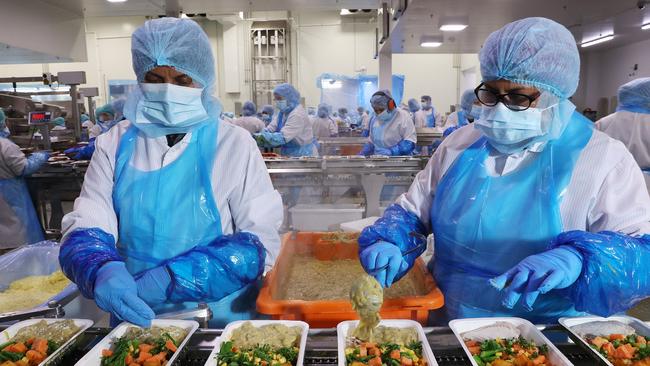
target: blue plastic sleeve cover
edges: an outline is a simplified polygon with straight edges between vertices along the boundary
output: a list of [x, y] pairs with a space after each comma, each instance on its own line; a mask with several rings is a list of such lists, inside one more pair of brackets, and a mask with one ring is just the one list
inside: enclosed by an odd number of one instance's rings
[[76, 284], [83, 296], [90, 299], [94, 299], [94, 286], [99, 268], [109, 261], [123, 261], [117, 251], [115, 244], [115, 240], [113, 236], [98, 228], [86, 228], [82, 229], [77, 229], [70, 233], [60, 247], [59, 260], [62, 270], [67, 277]]
[[391, 156], [398, 156], [411, 155], [413, 151], [415, 148], [415, 143], [409, 140], [402, 140], [397, 144], [393, 146], [390, 148], [391, 154]]
[[368, 137], [369, 135], [369, 131], [370, 133], [369, 129], [364, 129], [363, 131], [362, 129], [361, 136], [364, 137]]
[[285, 138], [281, 132], [276, 132], [272, 133], [266, 130], [265, 130], [261, 132], [261, 134], [264, 139], [264, 145], [267, 147], [275, 147], [280, 146], [286, 144]]
[[45, 152], [35, 152], [27, 158], [27, 164], [22, 172], [24, 176], [32, 174], [40, 169], [47, 161], [49, 157], [49, 154]]
[[581, 275], [573, 285], [567, 289], [570, 298], [574, 301], [576, 310], [606, 317], [627, 310], [646, 297], [650, 296], [650, 267], [646, 264], [650, 263], [650, 235], [636, 238], [619, 233], [604, 231], [596, 234], [583, 231], [570, 231], [561, 234], [557, 237], [552, 246], [568, 245], [578, 250], [583, 258], [583, 266]]
[[365, 144], [364, 144], [360, 153], [360, 155], [368, 156], [373, 154], [375, 149], [374, 144], [373, 144], [369, 142]]
[[379, 219], [371, 226], [365, 228], [362, 232], [358, 240], [360, 253], [366, 248], [374, 244], [379, 241], [385, 241], [399, 247], [402, 253], [421, 245], [422, 249], [404, 256], [404, 260], [408, 263], [408, 268], [404, 271], [399, 272], [396, 279], [400, 279], [404, 275], [412, 268], [415, 261], [426, 249], [426, 242], [422, 243], [422, 237], [428, 234], [424, 225], [415, 214], [408, 211], [399, 205], [393, 204], [386, 209], [383, 216]]
[[447, 128], [443, 133], [443, 137], [447, 137], [448, 136], [455, 131], [461, 127], [459, 126], [454, 126]]
[[250, 233], [240, 232], [233, 235], [224, 235], [217, 238], [209, 245], [197, 247], [168, 261], [166, 265], [172, 278], [172, 281], [167, 293], [169, 301], [175, 303], [200, 300], [210, 302], [219, 300], [255, 281], [262, 275], [265, 262], [265, 249], [258, 237]]

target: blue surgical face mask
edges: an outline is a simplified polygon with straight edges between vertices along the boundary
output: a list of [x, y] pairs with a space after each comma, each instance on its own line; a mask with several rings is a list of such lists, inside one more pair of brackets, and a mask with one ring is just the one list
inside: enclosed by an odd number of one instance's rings
[[281, 111], [285, 111], [283, 110], [287, 109], [288, 105], [287, 101], [284, 99], [280, 100], [277, 100], [276, 103], [276, 107]]
[[472, 107], [469, 115], [476, 120], [477, 120], [480, 118], [482, 110], [482, 106], [476, 105], [472, 105]]
[[395, 110], [391, 111], [390, 111], [387, 109], [386, 109], [378, 115], [377, 116], [378, 119], [383, 122], [387, 122], [391, 120], [396, 112]]
[[430, 101], [423, 101], [421, 103], [422, 105], [422, 109], [426, 110], [430, 109], [432, 105]]
[[137, 118], [137, 123], [143, 125], [148, 123], [157, 125], [159, 127], [168, 128], [170, 133], [179, 133], [188, 132], [196, 125], [209, 119], [207, 112], [202, 102], [202, 89], [198, 88], [186, 87], [164, 83], [143, 83], [139, 85], [143, 95], [143, 97], [138, 108], [138, 115], [144, 118]]
[[492, 107], [486, 106], [482, 108], [482, 113], [480, 119], [475, 122], [476, 127], [483, 133], [494, 148], [503, 153], [515, 153], [523, 150], [533, 143], [535, 138], [545, 134], [542, 128], [542, 115], [543, 109], [532, 108], [522, 111], [512, 111], [500, 102], [497, 105]]

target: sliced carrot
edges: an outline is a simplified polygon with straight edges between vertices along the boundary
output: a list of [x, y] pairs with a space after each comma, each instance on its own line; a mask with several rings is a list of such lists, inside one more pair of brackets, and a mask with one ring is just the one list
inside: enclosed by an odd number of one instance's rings
[[372, 348], [368, 350], [369, 355], [380, 356], [381, 356], [381, 351], [380, 349], [375, 347], [376, 348]]
[[143, 343], [138, 346], [139, 350], [140, 353], [147, 352], [145, 353], [150, 353], [151, 349], [155, 348], [154, 347], [153, 345], [145, 344], [147, 343]]
[[38, 351], [34, 350], [28, 350], [25, 355], [30, 362], [31, 363], [33, 363], [37, 365], [43, 361], [46, 358], [44, 354]]
[[611, 356], [614, 354], [615, 350], [615, 348], [612, 343], [608, 342], [602, 346], [602, 350], [606, 352], [607, 355]]
[[101, 352], [102, 357], [111, 357], [113, 355], [113, 351], [112, 351], [109, 349], [103, 349]]
[[389, 357], [392, 359], [399, 360], [401, 358], [401, 354], [400, 350], [396, 349], [396, 350], [391, 351]]
[[619, 346], [614, 353], [614, 357], [616, 358], [625, 359], [632, 359], [634, 355], [635, 351], [635, 348], [628, 344], [624, 344], [620, 346]]
[[376, 343], [369, 342], [365, 342], [361, 344], [361, 347], [370, 348], [375, 348], [377, 346]]
[[625, 338], [626, 337], [622, 334], [611, 334], [609, 337], [610, 341], [619, 340], [621, 340]]
[[546, 359], [544, 355], [539, 355], [538, 357], [533, 360], [532, 360], [534, 365], [541, 365], [545, 363], [546, 361]]
[[176, 352], [177, 351], [177, 347], [176, 346], [171, 340], [167, 340], [165, 344], [165, 347], [172, 352]]
[[162, 364], [162, 362], [158, 359], [152, 358], [148, 360], [146, 360], [143, 364], [143, 366], [161, 366]]
[[137, 360], [136, 361], [140, 363], [141, 363], [148, 359], [152, 357], [152, 354], [151, 354], [147, 352], [143, 352], [141, 351]]
[[125, 358], [125, 363], [128, 365], [130, 365], [134, 360], [132, 355], [131, 354], [127, 354], [127, 356]]
[[47, 340], [42, 338], [36, 338], [33, 343], [31, 349], [39, 352], [43, 354], [47, 354], [48, 346]]
[[33, 344], [34, 340], [33, 336], [32, 338], [29, 338], [26, 342], [25, 341], [26, 345], [31, 346]]
[[471, 347], [479, 346], [480, 344], [479, 342], [472, 340], [468, 340], [464, 342], [466, 343], [465, 344], [468, 348]]
[[359, 350], [359, 356], [362, 357], [366, 357], [368, 354], [368, 349], [365, 347], [360, 347]]
[[481, 350], [480, 351], [480, 346], [471, 346], [473, 347], [468, 347], [468, 349], [472, 355], [476, 355], [480, 354]]
[[405, 357], [402, 357], [400, 361], [401, 366], [411, 366], [413, 365], [413, 361], [409, 358]]
[[371, 366], [382, 366], [382, 361], [380, 357], [374, 357], [368, 361], [368, 365]]

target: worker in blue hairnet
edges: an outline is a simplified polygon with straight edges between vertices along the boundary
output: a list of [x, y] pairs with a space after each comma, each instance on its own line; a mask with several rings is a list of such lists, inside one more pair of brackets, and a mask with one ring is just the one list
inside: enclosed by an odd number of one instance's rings
[[428, 265], [445, 298], [445, 307], [435, 316], [437, 322], [469, 317], [518, 316], [539, 323], [552, 323], [562, 316], [578, 316], [587, 312], [605, 316], [623, 311], [650, 294], [650, 200], [641, 171], [623, 144], [594, 129], [592, 123], [579, 113], [568, 99], [576, 91], [580, 69], [580, 60], [574, 37], [564, 26], [546, 18], [527, 18], [508, 24], [488, 37], [479, 55], [483, 81], [475, 90], [482, 107], [481, 116], [471, 127], [461, 128], [443, 141], [424, 170], [418, 174], [408, 192], [399, 197], [376, 223], [363, 231], [359, 239], [361, 264], [385, 286], [390, 286], [405, 274], [424, 250], [426, 234], [433, 233], [435, 241], [435, 257]]
[[312, 120], [314, 135], [316, 138], [329, 137], [334, 137], [338, 135], [338, 125], [331, 116], [331, 112], [332, 108], [328, 103], [322, 103], [318, 105], [317, 114]]
[[274, 114], [274, 109], [272, 105], [264, 105], [261, 112], [261, 117], [262, 121], [266, 124], [264, 125], [267, 126], [272, 122]]
[[188, 19], [162, 18], [148, 21], [133, 32], [131, 51], [138, 87], [128, 98], [123, 112], [127, 119], [97, 138], [95, 152], [88, 168], [80, 197], [76, 200], [74, 210], [63, 218], [63, 238], [59, 259], [64, 273], [76, 283], [84, 296], [93, 299], [100, 308], [111, 313], [113, 321], [122, 320], [148, 327], [156, 314], [194, 308], [201, 302], [208, 303], [214, 315], [210, 326], [221, 327], [235, 319], [248, 319], [255, 316], [255, 304], [260, 278], [266, 266], [272, 266], [280, 245], [278, 230], [283, 218], [281, 196], [274, 189], [258, 149], [248, 132], [220, 120], [221, 105], [213, 96], [216, 78], [212, 51], [207, 35], [197, 23]]
[[412, 154], [417, 140], [415, 128], [408, 112], [397, 107], [389, 90], [381, 90], [372, 95], [370, 102], [377, 117], [371, 121], [369, 129], [369, 141], [362, 147], [361, 156], [378, 155], [393, 156], [408, 155]]
[[273, 93], [276, 107], [279, 111], [278, 116], [269, 124], [265, 130], [254, 136], [259, 146], [268, 148], [281, 147], [281, 155], [298, 157], [303, 156], [317, 156], [318, 153], [312, 128], [312, 124], [305, 110], [300, 103], [300, 94], [291, 84], [284, 83], [275, 87]]
[[445, 124], [446, 128], [442, 136], [446, 137], [456, 130], [470, 123], [479, 118], [482, 109], [481, 104], [478, 100], [476, 94], [473, 89], [467, 89], [461, 97], [460, 110], [451, 113], [448, 117]]
[[611, 137], [620, 141], [626, 146], [644, 173], [645, 180], [648, 191], [650, 192], [650, 77], [646, 77], [633, 80], [621, 86], [618, 91], [618, 106], [616, 112], [597, 121], [596, 127]]
[[425, 128], [442, 127], [444, 123], [443, 119], [439, 113], [435, 109], [432, 103], [431, 97], [427, 95], [423, 95], [421, 98], [421, 110], [415, 113], [415, 128]]
[[257, 109], [256, 105], [251, 101], [246, 101], [242, 107], [242, 116], [236, 119], [232, 123], [235, 125], [243, 128], [248, 131], [252, 134], [261, 132], [265, 127], [265, 125], [263, 121], [256, 117]]
[[18, 146], [9, 139], [10, 133], [6, 125], [6, 119], [4, 111], [0, 108], [0, 252], [5, 250], [27, 244], [35, 243], [44, 240], [43, 230], [40, 224], [25, 182], [24, 177], [38, 171], [47, 161], [50, 155], [46, 152], [36, 152], [27, 157], [23, 153]]
[[344, 107], [340, 107], [339, 109], [338, 107], [337, 123], [340, 128], [344, 128], [347, 129], [351, 128], [352, 124], [350, 116], [348, 114], [348, 109]]
[[96, 124], [92, 125], [89, 125], [89, 141], [87, 145], [73, 147], [65, 150], [64, 153], [74, 160], [90, 160], [95, 150], [95, 141], [96, 137], [107, 132], [111, 128], [124, 119], [123, 112], [125, 102], [125, 98], [119, 98], [107, 104], [100, 107], [95, 110]]

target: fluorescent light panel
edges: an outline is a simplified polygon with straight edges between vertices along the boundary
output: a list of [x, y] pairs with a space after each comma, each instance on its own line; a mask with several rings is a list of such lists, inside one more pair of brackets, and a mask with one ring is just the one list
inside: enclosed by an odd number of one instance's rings
[[444, 41], [443, 37], [441, 36], [422, 36], [420, 40], [420, 46], [429, 48], [438, 47], [442, 45]]
[[125, 2], [128, 0], [107, 0], [108, 2], [113, 3], [118, 3]]
[[445, 24], [440, 26], [440, 30], [443, 31], [456, 32], [461, 31], [467, 28], [469, 26], [465, 24]]
[[585, 48], [586, 47], [592, 46], [598, 44], [608, 41], [612, 40], [614, 38], [613, 34], [597, 38], [592, 40], [581, 43], [581, 47]]
[[341, 15], [349, 15], [352, 13], [347, 9], [341, 9], [340, 14]]
[[442, 31], [456, 32], [461, 31], [467, 28], [469, 24], [469, 18], [466, 16], [444, 16], [440, 18], [439, 29]]
[[643, 30], [647, 30], [650, 29], [650, 23], [648, 23], [641, 26], [642, 31]]

